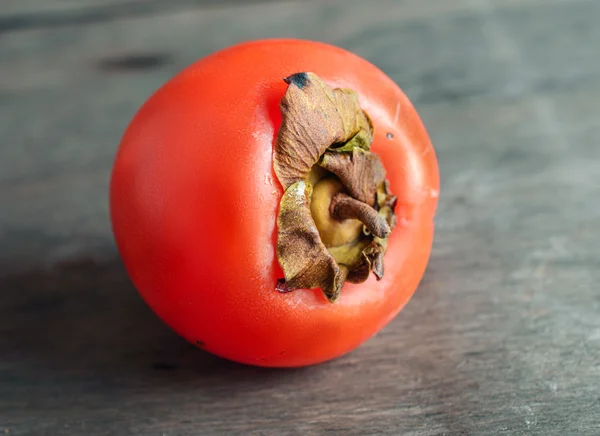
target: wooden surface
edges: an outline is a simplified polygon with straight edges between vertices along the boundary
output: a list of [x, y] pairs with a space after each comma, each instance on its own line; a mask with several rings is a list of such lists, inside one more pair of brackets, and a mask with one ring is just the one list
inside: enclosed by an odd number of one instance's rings
[[[66, 1], [3, 0], [0, 15], [0, 434], [19, 435], [312, 435], [600, 435], [600, 51], [600, 1], [589, 0], [435, 0], [296, 2], [263, 2], [226, 6], [217, 2]], [[343, 46], [374, 62], [400, 84], [414, 102], [430, 132], [440, 160], [442, 183], [435, 247], [423, 284], [405, 310], [380, 334], [350, 355], [317, 367], [283, 371], [252, 368], [221, 361], [185, 343], [155, 318], [130, 285], [116, 254], [107, 217], [107, 179], [119, 137], [134, 112], [156, 87], [185, 65], [217, 49], [248, 38], [290, 36], [317, 39]]]

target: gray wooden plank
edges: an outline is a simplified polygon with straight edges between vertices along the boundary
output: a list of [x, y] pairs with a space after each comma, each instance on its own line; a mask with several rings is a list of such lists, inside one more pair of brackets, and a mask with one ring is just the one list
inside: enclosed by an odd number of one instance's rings
[[57, 27], [70, 24], [87, 25], [91, 23], [109, 21], [116, 19], [134, 16], [154, 15], [175, 10], [214, 7], [227, 7], [233, 5], [267, 2], [275, 0], [171, 0], [167, 1], [157, 0], [55, 0], [51, 2], [41, 2], [37, 0], [3, 0], [0, 10], [0, 32], [18, 31], [26, 29], [37, 28]]
[[[120, 17], [94, 24], [30, 28], [5, 33], [0, 40], [0, 289], [0, 428], [12, 435], [110, 435], [280, 434], [526, 435], [600, 434], [600, 301], [597, 284], [600, 279], [600, 206], [593, 199], [600, 197], [600, 124], [599, 1], [381, 1], [373, 7], [364, 2], [284, 3], [203, 9], [187, 8], [150, 15]], [[184, 66], [206, 53], [241, 40], [279, 35], [320, 39], [348, 48], [376, 63], [403, 87], [416, 104], [430, 132], [439, 157], [443, 181], [434, 250], [424, 282], [407, 308], [380, 334], [350, 355], [318, 367], [283, 371], [250, 368], [221, 361], [186, 344], [157, 320], [134, 292], [116, 256], [107, 219], [107, 179], [118, 138], [136, 109], [158, 85]], [[124, 57], [151, 60], [106, 69], [106, 61]]]

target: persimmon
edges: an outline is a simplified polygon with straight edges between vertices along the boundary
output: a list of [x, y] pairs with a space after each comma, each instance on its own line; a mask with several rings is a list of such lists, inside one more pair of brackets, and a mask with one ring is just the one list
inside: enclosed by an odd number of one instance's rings
[[128, 273], [141, 296], [165, 323], [186, 339], [223, 358], [259, 366], [290, 367], [320, 363], [350, 352], [379, 331], [403, 308], [418, 287], [430, 257], [439, 188], [438, 161], [426, 130], [410, 100], [390, 78], [368, 61], [340, 48], [313, 41], [275, 39], [243, 43], [218, 51], [188, 66], [163, 85], [144, 103], [126, 129], [115, 160], [110, 187], [110, 212], [116, 243]]

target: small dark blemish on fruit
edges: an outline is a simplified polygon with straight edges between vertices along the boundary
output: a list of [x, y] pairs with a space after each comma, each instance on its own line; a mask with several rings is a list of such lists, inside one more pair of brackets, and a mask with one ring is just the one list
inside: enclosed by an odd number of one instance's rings
[[198, 340], [196, 340], [195, 343], [197, 346], [202, 348], [206, 345], [205, 342]]
[[308, 85], [309, 81], [309, 79], [307, 73], [303, 72], [299, 73], [297, 73], [290, 76], [284, 79], [284, 82], [288, 84], [293, 84], [297, 86], [298, 88], [302, 89]]
[[386, 138], [389, 140], [393, 139], [394, 137], [393, 133], [389, 132], [386, 134]]

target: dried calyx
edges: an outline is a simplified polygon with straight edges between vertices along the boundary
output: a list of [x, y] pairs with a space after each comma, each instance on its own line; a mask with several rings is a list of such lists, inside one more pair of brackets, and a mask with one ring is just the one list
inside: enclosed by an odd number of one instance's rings
[[345, 282], [358, 283], [366, 281], [371, 271], [381, 280], [384, 273], [383, 257], [387, 247], [387, 240], [395, 225], [396, 196], [390, 195], [384, 169], [378, 156], [370, 151], [373, 135], [373, 126], [368, 116], [360, 107], [357, 94], [349, 89], [333, 89], [312, 73], [297, 73], [285, 79], [288, 88], [280, 104], [282, 123], [276, 141], [274, 155], [274, 170], [285, 191], [280, 204], [278, 220], [277, 258], [286, 278], [278, 281], [277, 289], [282, 292], [304, 289], [320, 288], [331, 303], [337, 299]]

